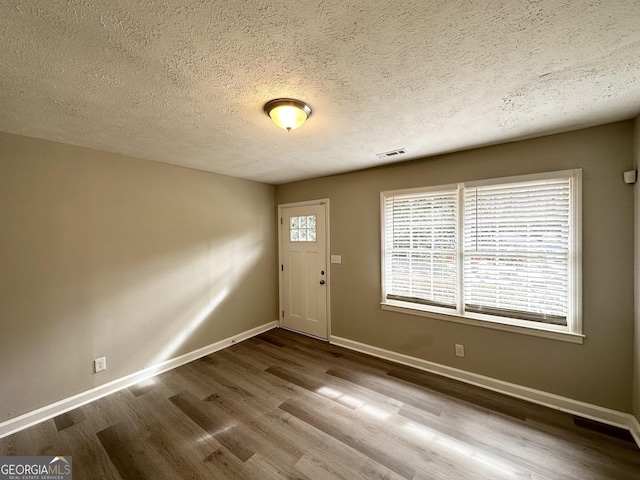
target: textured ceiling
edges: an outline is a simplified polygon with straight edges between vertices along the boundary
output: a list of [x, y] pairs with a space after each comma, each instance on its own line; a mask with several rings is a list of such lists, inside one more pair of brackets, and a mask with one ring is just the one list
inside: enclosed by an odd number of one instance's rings
[[[403, 147], [408, 151], [401, 160], [627, 119], [640, 113], [640, 1], [636, 0], [370, 0], [366, 1], [322, 0], [169, 0], [147, 1], [115, 0], [3, 0], [0, 5], [0, 131], [54, 140], [273, 184], [363, 168], [383, 163], [375, 154]], [[299, 97], [315, 109], [304, 127], [289, 134], [277, 128], [261, 110], [265, 102], [276, 97]]]

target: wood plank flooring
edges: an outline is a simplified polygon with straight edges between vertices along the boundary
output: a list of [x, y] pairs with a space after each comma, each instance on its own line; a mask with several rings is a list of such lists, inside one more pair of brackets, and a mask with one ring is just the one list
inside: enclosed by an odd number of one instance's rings
[[263, 479], [434, 480], [438, 479], [485, 480], [531, 479], [536, 480], [640, 479], [640, 452], [629, 433], [475, 387], [354, 352], [278, 328], [0, 440], [0, 455], [72, 455], [75, 479]]

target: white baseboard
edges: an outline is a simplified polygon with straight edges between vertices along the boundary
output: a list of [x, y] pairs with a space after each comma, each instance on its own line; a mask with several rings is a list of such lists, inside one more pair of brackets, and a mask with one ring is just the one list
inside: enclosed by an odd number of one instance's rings
[[168, 360], [134, 373], [38, 409], [24, 414], [0, 424], [0, 438], [2, 438], [76, 408], [160, 374], [255, 336], [277, 327], [277, 320], [219, 341], [175, 358]]
[[531, 388], [499, 380], [489, 377], [421, 359], [361, 343], [341, 337], [331, 336], [330, 343], [356, 351], [440, 375], [500, 393], [565, 412], [583, 417], [607, 424], [629, 430], [640, 448], [640, 425], [633, 415]]
[[633, 416], [632, 415], [630, 430], [631, 435], [632, 435], [639, 447], [640, 447], [640, 424], [637, 418]]

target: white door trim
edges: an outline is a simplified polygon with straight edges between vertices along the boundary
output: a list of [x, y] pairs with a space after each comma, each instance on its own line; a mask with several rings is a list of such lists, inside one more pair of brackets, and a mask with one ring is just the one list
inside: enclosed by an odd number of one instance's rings
[[282, 314], [283, 308], [282, 285], [282, 273], [281, 265], [283, 264], [282, 253], [282, 227], [281, 220], [283, 215], [282, 210], [284, 208], [314, 205], [325, 205], [325, 219], [326, 225], [325, 234], [326, 256], [327, 262], [326, 266], [327, 276], [326, 308], [327, 330], [327, 342], [331, 337], [331, 275], [330, 252], [330, 201], [328, 197], [323, 199], [313, 200], [281, 204], [278, 205], [277, 225], [278, 237], [278, 295], [279, 299], [278, 320], [278, 327], [282, 328]]

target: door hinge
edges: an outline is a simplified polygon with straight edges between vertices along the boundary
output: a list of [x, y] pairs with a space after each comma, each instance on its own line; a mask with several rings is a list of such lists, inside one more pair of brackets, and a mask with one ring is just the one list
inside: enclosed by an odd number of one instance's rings
[[281, 216], [280, 220], [280, 224], [283, 225], [283, 219]]
[[281, 267], [281, 271], [284, 271], [284, 266], [282, 263]]
[[285, 314], [284, 310], [283, 309], [281, 313], [282, 317], [283, 319], [285, 315]]

